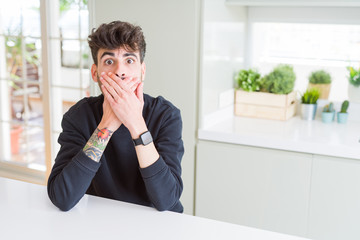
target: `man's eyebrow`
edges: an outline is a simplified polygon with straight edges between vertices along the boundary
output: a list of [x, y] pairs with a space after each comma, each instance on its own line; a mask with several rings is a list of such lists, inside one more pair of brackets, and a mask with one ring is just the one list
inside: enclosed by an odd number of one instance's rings
[[115, 57], [115, 53], [111, 52], [105, 52], [101, 55], [100, 59], [102, 59], [105, 55], [109, 55], [113, 57]]
[[138, 59], [137, 55], [133, 53], [129, 52], [128, 52], [124, 54], [123, 53], [123, 57], [133, 56], [137, 59]]

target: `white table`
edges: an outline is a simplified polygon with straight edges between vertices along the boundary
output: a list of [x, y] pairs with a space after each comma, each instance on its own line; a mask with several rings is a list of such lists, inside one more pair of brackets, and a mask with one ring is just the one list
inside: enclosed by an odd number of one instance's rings
[[159, 212], [152, 208], [86, 195], [81, 200], [70, 212], [63, 212], [57, 209], [50, 201], [47, 195], [46, 187], [0, 177], [0, 238], [5, 240], [12, 239], [83, 239], [87, 240], [94, 239], [100, 240], [107, 239], [122, 239], [126, 240], [139, 239], [207, 239], [236, 239], [253, 240], [257, 239], [276, 240], [306, 240], [303, 238], [271, 232], [192, 216], [170, 212]]

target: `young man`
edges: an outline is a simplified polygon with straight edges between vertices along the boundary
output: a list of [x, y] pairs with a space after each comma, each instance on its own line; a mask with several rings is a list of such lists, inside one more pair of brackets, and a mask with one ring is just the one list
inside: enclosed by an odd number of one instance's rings
[[143, 93], [143, 83], [146, 68], [144, 60], [146, 45], [141, 28], [125, 22], [115, 21], [108, 24], [103, 24], [89, 36], [88, 40], [94, 62], [91, 69], [93, 80], [98, 83], [103, 94], [97, 97], [84, 98], [77, 103], [63, 116], [62, 125], [63, 131], [60, 135], [58, 141], [61, 146], [48, 180], [48, 194], [52, 202], [63, 211], [67, 211], [76, 205], [85, 193], [118, 200], [154, 207], [160, 211], [167, 210], [178, 212], [183, 212], [183, 207], [179, 200], [183, 187], [181, 176], [181, 161], [184, 151], [181, 133], [182, 129], [182, 122], [179, 110], [173, 105], [162, 97], [154, 98]]

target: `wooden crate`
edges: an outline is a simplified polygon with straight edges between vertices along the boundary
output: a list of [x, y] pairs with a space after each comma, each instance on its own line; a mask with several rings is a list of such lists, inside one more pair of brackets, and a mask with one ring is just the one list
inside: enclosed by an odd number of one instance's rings
[[240, 90], [235, 90], [235, 115], [240, 116], [249, 117], [270, 119], [279, 120], [287, 120], [296, 114], [296, 110], [295, 102], [296, 98], [296, 93], [292, 92], [286, 95], [261, 92], [248, 92]]
[[320, 93], [319, 99], [328, 99], [331, 87], [331, 84], [315, 84], [309, 83], [308, 85], [308, 89], [315, 88], [319, 89]]

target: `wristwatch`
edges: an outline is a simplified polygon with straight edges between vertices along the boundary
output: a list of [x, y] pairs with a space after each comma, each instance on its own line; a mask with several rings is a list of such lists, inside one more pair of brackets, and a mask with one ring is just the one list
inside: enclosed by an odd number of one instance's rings
[[145, 146], [146, 145], [150, 144], [153, 140], [153, 139], [150, 132], [149, 131], [145, 131], [147, 132], [142, 133], [139, 138], [135, 139], [133, 139], [133, 140], [135, 146], [141, 145], [141, 144]]

